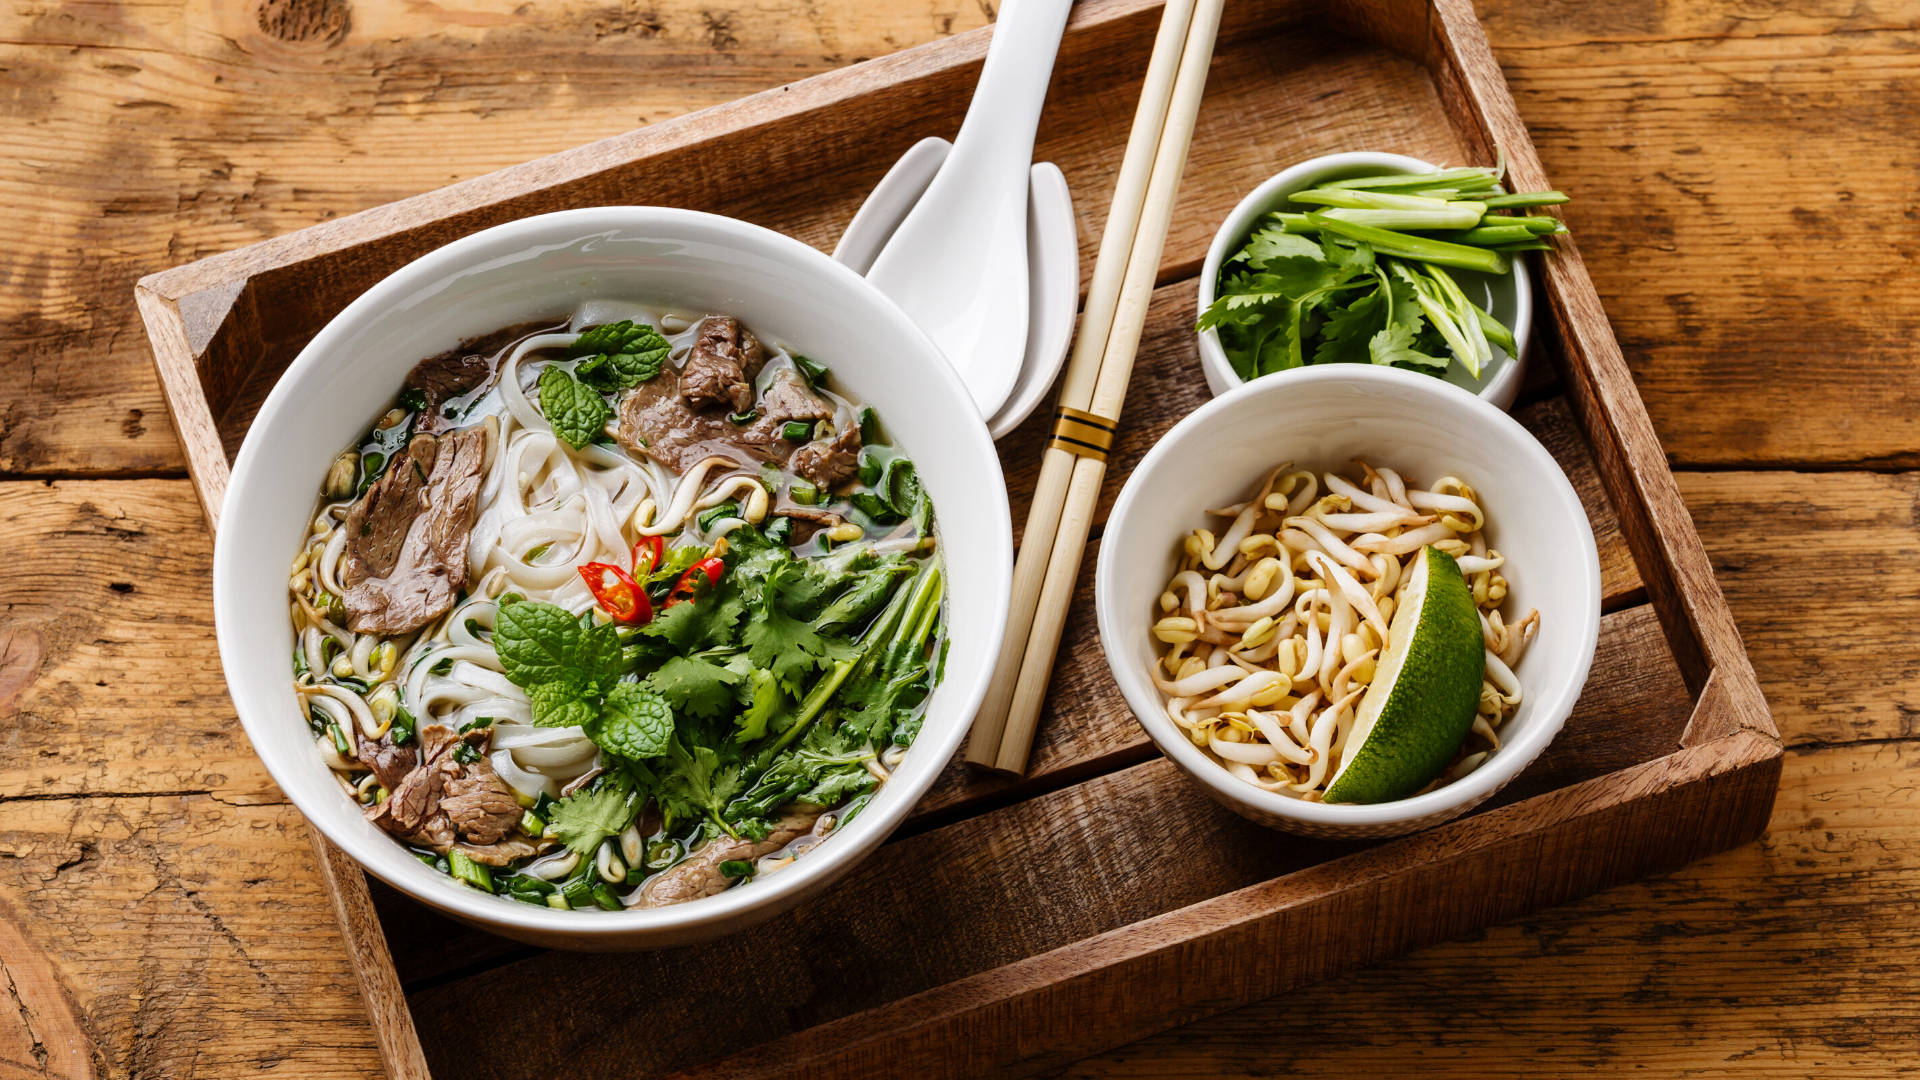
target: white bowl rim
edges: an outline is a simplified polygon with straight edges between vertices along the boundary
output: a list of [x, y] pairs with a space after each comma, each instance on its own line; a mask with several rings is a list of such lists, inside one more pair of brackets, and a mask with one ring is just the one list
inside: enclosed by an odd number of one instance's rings
[[1544, 699], [1535, 697], [1534, 708], [1545, 720], [1525, 730], [1466, 777], [1426, 793], [1373, 805], [1311, 802], [1264, 790], [1236, 778], [1177, 731], [1165, 714], [1163, 700], [1149, 678], [1104, 643], [1119, 641], [1116, 570], [1104, 559], [1099, 566], [1096, 584], [1097, 623], [1109, 666], [1136, 718], [1162, 751], [1176, 761], [1188, 775], [1226, 799], [1277, 817], [1322, 825], [1353, 827], [1397, 825], [1466, 810], [1498, 791], [1532, 763], [1564, 726], [1589, 675], [1601, 614], [1601, 588], [1597, 549], [1583, 505], [1563, 471], [1544, 447], [1515, 418], [1467, 390], [1423, 374], [1384, 367], [1341, 364], [1291, 369], [1242, 384], [1206, 403], [1176, 424], [1143, 458], [1116, 499], [1108, 522], [1125, 522], [1145, 487], [1140, 478], [1152, 475], [1165, 460], [1178, 454], [1185, 435], [1249, 397], [1292, 392], [1301, 382], [1401, 383], [1404, 388], [1433, 395], [1433, 408], [1467, 409], [1489, 426], [1505, 428], [1536, 467], [1550, 478], [1549, 489], [1582, 526], [1577, 537], [1584, 549], [1582, 588], [1593, 616], [1579, 666]]
[[[527, 932], [551, 944], [601, 940], [632, 945], [657, 936], [666, 945], [718, 923], [750, 924], [761, 910], [781, 911], [815, 888], [825, 888], [868, 856], [903, 821], [943, 771], [931, 769], [913, 789], [884, 808], [871, 805], [846, 829], [859, 829], [858, 842], [816, 853], [749, 889], [734, 889], [690, 903], [617, 912], [562, 910], [532, 905], [462, 887], [422, 864], [423, 875], [388, 876], [358, 853], [371, 843], [394, 844], [390, 837], [338, 833], [328, 820], [339, 812], [296, 794], [302, 785], [286, 783], [281, 773], [292, 764], [260, 750], [272, 742], [263, 725], [288, 722], [282, 710], [261, 702], [244, 703], [229, 693], [258, 758], [307, 821], [360, 866], [416, 900], [478, 924]], [[813, 274], [838, 280], [841, 286], [872, 301], [874, 313], [919, 343], [931, 362], [926, 373], [944, 399], [971, 402], [971, 395], [928, 336], [864, 278], [806, 243], [765, 227], [716, 214], [673, 207], [610, 205], [564, 210], [517, 219], [461, 237], [424, 254], [389, 274], [334, 315], [281, 374], [255, 416], [248, 434], [265, 429], [284, 410], [298, 406], [292, 399], [298, 374], [321, 363], [328, 352], [362, 320], [419, 287], [484, 263], [489, 256], [519, 254], [532, 249], [548, 230], [564, 227], [583, 238], [614, 229], [676, 228], [681, 236], [703, 232], [705, 239], [763, 244], [781, 250]], [[232, 620], [218, 618], [238, 583], [240, 551], [222, 541], [231, 530], [215, 535], [213, 596], [222, 665], [232, 666], [244, 655]], [[963, 721], [938, 740], [923, 731], [913, 750], [950, 760], [967, 734], [992, 676], [990, 662], [967, 687], [957, 684], [949, 671], [935, 693], [963, 695]], [[233, 463], [221, 509], [224, 518], [261, 468], [265, 444], [249, 436]], [[1011, 596], [1011, 520], [1005, 499], [998, 501], [997, 532], [1007, 538], [995, 566], [994, 595]], [[983, 420], [977, 424], [978, 450], [999, 478], [999, 458]], [[991, 621], [984, 656], [998, 656], [1005, 617]]]
[[[1347, 151], [1312, 157], [1289, 165], [1255, 187], [1227, 214], [1209, 246], [1198, 280], [1198, 310], [1204, 312], [1214, 301], [1220, 268], [1253, 220], [1279, 200], [1277, 192], [1303, 176], [1361, 166], [1401, 169], [1411, 173], [1436, 171], [1440, 166], [1416, 157], [1386, 151]], [[1505, 362], [1505, 367], [1474, 396], [1495, 400], [1516, 395], [1528, 353], [1532, 331], [1534, 300], [1528, 261], [1524, 257], [1511, 259], [1511, 274], [1515, 291], [1515, 314], [1512, 329], [1517, 349]], [[1216, 329], [1197, 331], [1202, 365], [1221, 374], [1234, 386], [1246, 385], [1226, 356]]]

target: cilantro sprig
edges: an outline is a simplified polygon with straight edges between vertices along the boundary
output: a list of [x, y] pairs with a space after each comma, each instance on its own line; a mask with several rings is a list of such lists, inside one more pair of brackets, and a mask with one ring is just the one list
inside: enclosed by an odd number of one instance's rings
[[1468, 270], [1504, 276], [1517, 253], [1550, 249], [1547, 238], [1567, 231], [1555, 217], [1513, 215], [1509, 211], [1566, 202], [1561, 192], [1505, 194], [1498, 169], [1464, 168], [1417, 174], [1380, 174], [1333, 181], [1289, 196], [1296, 209], [1266, 214], [1222, 269], [1215, 300], [1200, 316], [1196, 328], [1217, 330], [1228, 359], [1243, 380], [1312, 363], [1373, 363], [1443, 374], [1455, 362], [1475, 377], [1493, 360], [1495, 346], [1512, 355], [1517, 345], [1509, 329], [1471, 301], [1449, 271]]

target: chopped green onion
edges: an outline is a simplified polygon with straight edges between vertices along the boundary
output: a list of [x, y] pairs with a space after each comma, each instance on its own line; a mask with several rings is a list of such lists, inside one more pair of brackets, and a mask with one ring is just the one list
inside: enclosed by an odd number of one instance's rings
[[625, 909], [618, 895], [613, 892], [606, 884], [597, 882], [592, 886], [590, 891], [593, 902], [605, 910], [612, 911], [619, 911]]
[[1443, 242], [1485, 247], [1533, 241], [1536, 235], [1534, 231], [1522, 226], [1501, 224], [1497, 225], [1483, 225], [1462, 230], [1448, 230], [1434, 233], [1431, 238]]
[[336, 751], [343, 759], [352, 757], [353, 753], [340, 727], [336, 724], [329, 724], [327, 730]]
[[403, 744], [413, 740], [416, 731], [417, 721], [411, 712], [402, 705], [396, 705], [394, 716], [389, 732], [390, 739], [395, 745]]
[[1316, 212], [1308, 215], [1308, 219], [1328, 232], [1368, 244], [1378, 253], [1416, 260], [1426, 263], [1503, 275], [1509, 271], [1509, 261], [1500, 253], [1401, 233], [1340, 220], [1326, 213]]
[[546, 828], [547, 824], [546, 820], [529, 810], [524, 812], [520, 824], [521, 830], [530, 836], [538, 838], [542, 835]]
[[[575, 877], [563, 883], [560, 887], [559, 895], [563, 895], [570, 907], [577, 908], [594, 903], [592, 887], [586, 877]], [[591, 863], [589, 863], [589, 872], [591, 872]]]
[[651, 870], [661, 870], [670, 867], [680, 857], [680, 846], [675, 840], [659, 840], [647, 845], [644, 854], [644, 868]]
[[804, 356], [796, 355], [792, 358], [795, 365], [810, 387], [817, 388], [819, 383], [828, 375], [828, 368]]
[[461, 726], [458, 730], [461, 735], [474, 730], [489, 728], [494, 724], [496, 718], [489, 716], [480, 716]]
[[1465, 188], [1475, 186], [1490, 186], [1499, 183], [1501, 178], [1498, 170], [1482, 167], [1463, 167], [1429, 172], [1366, 176], [1323, 183], [1320, 188], [1367, 189], [1427, 189], [1444, 187]]
[[782, 428], [782, 438], [791, 441], [808, 441], [813, 427], [804, 421], [787, 421]]
[[709, 529], [715, 522], [730, 517], [738, 517], [740, 513], [738, 505], [732, 502], [725, 502], [710, 508], [700, 514], [697, 519], [698, 527], [702, 530]]
[[757, 409], [750, 408], [742, 412], [727, 414], [727, 420], [738, 426], [745, 426], [755, 421], [759, 415]]
[[463, 852], [455, 849], [448, 854], [451, 876], [475, 888], [488, 893], [494, 893], [494, 888], [491, 873], [488, 867], [475, 861]]
[[871, 443], [879, 441], [879, 425], [876, 412], [869, 406], [863, 406], [858, 415], [858, 423], [863, 443]]
[[1566, 204], [1570, 197], [1558, 191], [1509, 194], [1496, 194], [1483, 200], [1489, 208], [1515, 208]]
[[568, 910], [572, 907], [568, 902], [567, 898], [560, 892], [556, 892], [546, 895], [545, 902], [549, 907], [560, 910]]
[[790, 486], [788, 494], [793, 501], [802, 505], [817, 505], [821, 500], [821, 491], [817, 486], [805, 480], [795, 479]]
[[731, 879], [745, 880], [751, 878], [756, 870], [753, 862], [742, 860], [727, 860], [720, 863], [718, 868], [723, 875]]

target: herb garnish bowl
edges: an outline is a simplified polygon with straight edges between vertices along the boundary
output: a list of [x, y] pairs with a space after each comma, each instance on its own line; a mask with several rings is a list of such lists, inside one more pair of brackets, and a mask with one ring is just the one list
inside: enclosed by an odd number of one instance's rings
[[[1347, 152], [1316, 157], [1291, 166], [1256, 187], [1231, 211], [1212, 241], [1199, 278], [1199, 312], [1214, 304], [1222, 266], [1245, 244], [1261, 216], [1286, 207], [1290, 195], [1327, 182], [1374, 173], [1420, 173], [1433, 171], [1438, 167], [1414, 157], [1384, 152]], [[1518, 355], [1510, 355], [1495, 345], [1493, 359], [1476, 378], [1457, 363], [1448, 366], [1444, 378], [1503, 409], [1510, 407], [1521, 385], [1531, 337], [1533, 300], [1530, 276], [1524, 258], [1514, 258], [1508, 275], [1492, 275], [1457, 269], [1450, 272], [1466, 296], [1506, 325], [1515, 337]], [[1245, 381], [1230, 362], [1216, 329], [1198, 331], [1200, 359], [1211, 393], [1219, 395]]]
[[[969, 728], [997, 659], [1011, 592], [1011, 521], [997, 452], [965, 386], [924, 333], [861, 276], [798, 240], [749, 223], [677, 208], [615, 206], [571, 210], [514, 221], [460, 238], [402, 267], [349, 304], [301, 351], [260, 407], [236, 460], [222, 506], [213, 565], [213, 597], [222, 666], [240, 721], [276, 784], [319, 831], [365, 870], [423, 903], [498, 934], [547, 946], [597, 950], [652, 948], [694, 942], [738, 931], [816, 896], [877, 848], [945, 769]], [[345, 797], [316, 752], [290, 677], [293, 636], [287, 613], [288, 564], [310, 522], [312, 498], [333, 458], [393, 396], [415, 362], [505, 325], [564, 318], [587, 302], [607, 299], [650, 303], [669, 309], [734, 312], [766, 339], [819, 357], [889, 425], [932, 501], [947, 582], [945, 665], [911, 749], [873, 800], [811, 852], [775, 873], [705, 899], [665, 907], [611, 911], [555, 910], [477, 891], [422, 863]]]

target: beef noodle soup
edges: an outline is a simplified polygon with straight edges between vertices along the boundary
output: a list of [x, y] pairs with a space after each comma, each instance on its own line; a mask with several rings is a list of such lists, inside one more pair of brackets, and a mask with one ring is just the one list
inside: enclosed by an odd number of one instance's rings
[[325, 763], [368, 818], [431, 865], [479, 891], [558, 908], [645, 908], [704, 898], [785, 867], [856, 816], [907, 753], [944, 657], [941, 566], [929, 503], [911, 463], [891, 446], [878, 417], [836, 384], [825, 366], [764, 341], [731, 314], [683, 315], [596, 303], [559, 326], [514, 326], [421, 362], [360, 442], [333, 460], [290, 577], [294, 686]]

